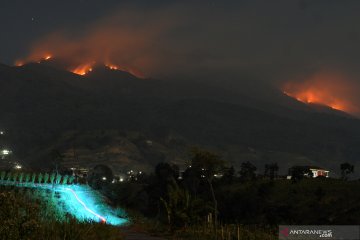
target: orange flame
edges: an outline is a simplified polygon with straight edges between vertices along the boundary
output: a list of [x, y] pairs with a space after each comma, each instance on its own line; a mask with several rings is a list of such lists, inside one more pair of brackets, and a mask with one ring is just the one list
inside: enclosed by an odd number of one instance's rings
[[24, 65], [24, 62], [22, 60], [18, 60], [15, 62], [15, 66], [20, 67]]
[[132, 68], [125, 67], [121, 67], [112, 63], [109, 63], [108, 60], [106, 64], [105, 62], [105, 66], [110, 69], [113, 70], [119, 70], [127, 72], [139, 78], [145, 78], [143, 74], [143, 73], [140, 72], [140, 71], [132, 69]]
[[89, 63], [88, 63], [80, 65], [71, 71], [74, 73], [80, 75], [85, 75], [93, 70], [93, 65], [96, 63], [93, 62]]
[[298, 92], [288, 93], [290, 92], [284, 91], [284, 95], [285, 94], [298, 100], [299, 101], [309, 104], [318, 104], [327, 106], [334, 109], [342, 111], [346, 111], [346, 107], [347, 103], [346, 102], [339, 99], [335, 99], [326, 93], [323, 92], [316, 89], [308, 89], [306, 90], [302, 90]]
[[344, 76], [337, 74], [323, 73], [319, 73], [312, 76], [304, 81], [300, 82], [295, 81], [287, 82], [284, 86], [283, 90], [285, 94], [294, 98], [302, 102], [309, 104], [318, 104], [327, 106], [334, 109], [350, 113], [358, 113], [359, 110], [349, 98], [354, 95], [350, 84]]
[[111, 64], [106, 64], [105, 66], [112, 70], [119, 70], [119, 67], [115, 65]]
[[[93, 66], [94, 66], [96, 62], [92, 61], [93, 62], [89, 62], [82, 64], [71, 64], [71, 66], [66, 68], [70, 71], [76, 74], [81, 75], [85, 75], [93, 70]], [[131, 68], [125, 67], [121, 67], [112, 63], [111, 63], [107, 60], [106, 60], [104, 65], [110, 69], [113, 70], [119, 70], [128, 72], [133, 75], [139, 78], [145, 78], [143, 74], [139, 71]], [[37, 58], [39, 60], [31, 59], [31, 58], [24, 60], [17, 60], [14, 65], [19, 67], [22, 66], [26, 63], [32, 62], [37, 61], [35, 62], [41, 63], [42, 61], [46, 61], [51, 59], [54, 57], [50, 54], [45, 54], [47, 55], [43, 55], [43, 57]], [[40, 56], [39, 53], [38, 56]], [[75, 65], [76, 67], [73, 66]]]
[[52, 57], [52, 55], [48, 54], [46, 55], [36, 62], [41, 63], [42, 61], [46, 61], [51, 59]]
[[52, 54], [46, 53], [37, 53], [37, 54], [31, 57], [32, 58], [20, 59], [15, 61], [15, 66], [20, 67], [27, 63], [34, 62], [41, 63], [42, 61], [46, 61], [52, 59]]

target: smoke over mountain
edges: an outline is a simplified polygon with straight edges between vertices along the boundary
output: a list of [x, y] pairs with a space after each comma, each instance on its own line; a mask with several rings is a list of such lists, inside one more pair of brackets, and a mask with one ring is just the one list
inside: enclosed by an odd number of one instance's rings
[[[83, 75], [90, 71], [95, 64], [104, 64], [110, 67], [125, 70], [139, 77], [181, 78], [185, 76], [200, 77], [207, 81], [224, 81], [229, 77], [241, 87], [246, 78], [256, 81], [262, 81], [277, 85], [279, 89], [284, 89], [284, 81], [288, 94], [308, 103], [316, 93], [316, 102], [324, 105], [357, 114], [360, 101], [357, 97], [354, 89], [359, 89], [356, 77], [343, 79], [344, 77], [328, 80], [323, 76], [318, 80], [303, 78], [303, 83], [297, 80], [289, 86], [293, 79], [297, 79], [310, 69], [316, 72], [325, 67], [348, 71], [357, 75], [354, 59], [358, 58], [357, 34], [351, 27], [356, 20], [341, 15], [346, 12], [346, 16], [357, 16], [354, 12], [348, 13], [346, 6], [339, 3], [326, 3], [326, 10], [321, 3], [311, 3], [303, 0], [301, 4], [295, 1], [281, 1], [277, 4], [264, 2], [260, 5], [255, 1], [244, 1], [237, 3], [161, 4], [157, 7], [145, 10], [137, 5], [114, 10], [104, 18], [82, 25], [67, 26], [65, 30], [55, 29], [50, 33], [40, 38], [32, 44], [28, 55], [18, 60], [17, 64], [44, 59], [50, 56], [63, 61], [66, 68], [70, 71]], [[332, 14], [335, 8], [338, 15]]]
[[115, 65], [122, 69], [141, 76], [143, 72], [148, 74], [152, 73], [157, 64], [160, 52], [158, 47], [161, 36], [167, 32], [173, 24], [171, 20], [165, 21], [166, 16], [159, 16], [145, 15], [127, 10], [118, 12], [116, 15], [105, 19], [90, 26], [85, 29], [80, 29], [76, 32], [62, 31], [57, 31], [39, 40], [31, 47], [30, 54], [26, 57], [17, 61], [15, 64], [20, 65], [27, 62], [36, 61], [45, 59], [49, 56], [63, 60], [68, 70], [73, 71], [80, 74], [88, 69], [93, 65], [97, 63], [111, 66]]
[[304, 103], [325, 105], [335, 109], [343, 111], [356, 115], [360, 115], [360, 109], [358, 103], [360, 100], [357, 96], [357, 90], [360, 87], [354, 83], [355, 81], [348, 75], [342, 74], [338, 72], [329, 71], [327, 72], [322, 71], [309, 76], [307, 78], [285, 83], [283, 89], [285, 94], [291, 96]]

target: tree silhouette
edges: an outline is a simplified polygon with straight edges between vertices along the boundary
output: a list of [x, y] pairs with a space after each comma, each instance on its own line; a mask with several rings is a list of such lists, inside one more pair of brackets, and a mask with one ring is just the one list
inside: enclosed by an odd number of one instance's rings
[[222, 177], [223, 178], [221, 178], [224, 183], [228, 184], [232, 184], [235, 177], [235, 170], [233, 166], [229, 167], [231, 168], [226, 168]]
[[53, 167], [54, 165], [54, 169], [57, 175], [58, 173], [59, 175], [59, 170], [63, 160], [63, 156], [60, 152], [59, 150], [55, 149], [54, 148], [51, 152], [51, 156]]
[[162, 163], [157, 164], [155, 168], [155, 173], [160, 182], [166, 183], [175, 181], [178, 178], [179, 174], [179, 168], [175, 165], [171, 165], [168, 163], [160, 162]]
[[348, 175], [354, 172], [354, 165], [352, 165], [346, 162], [347, 163], [342, 163], [340, 166], [342, 179], [345, 180], [349, 179], [348, 178]]
[[161, 197], [160, 199], [164, 206], [166, 210], [168, 223], [171, 229], [169, 230], [174, 230], [171, 228], [176, 227], [187, 226], [193, 222], [197, 222], [200, 220], [199, 216], [201, 211], [209, 205], [206, 204], [200, 199], [194, 197], [185, 189], [180, 188], [177, 184], [168, 185], [168, 186], [166, 199]]
[[245, 181], [250, 180], [254, 180], [256, 177], [255, 171], [257, 170], [256, 166], [251, 163], [252, 162], [246, 161], [248, 162], [243, 162], [241, 165], [240, 171], [239, 172], [241, 180]]
[[276, 177], [277, 177], [278, 172], [279, 168], [277, 163], [272, 163], [270, 164], [265, 164], [265, 171], [264, 175], [268, 177], [272, 180]]
[[88, 180], [88, 184], [93, 188], [99, 190], [97, 189], [101, 189], [112, 182], [114, 177], [111, 168], [106, 165], [101, 164], [96, 166], [95, 166], [89, 173], [87, 180]]
[[306, 176], [309, 177], [313, 177], [313, 173], [312, 172], [309, 168], [310, 167], [297, 166], [295, 166], [291, 168], [290, 171], [291, 178], [293, 183], [297, 183], [296, 182], [303, 179], [305, 175]]
[[[224, 169], [224, 161], [217, 155], [208, 151], [202, 150], [195, 147], [191, 152], [192, 156], [191, 161], [191, 168], [199, 174], [201, 178], [204, 178], [208, 184], [211, 194], [214, 207], [214, 219], [215, 231], [217, 231], [217, 225], [218, 205], [213, 186], [214, 173], [215, 175]], [[218, 234], [215, 232], [215, 236]]]

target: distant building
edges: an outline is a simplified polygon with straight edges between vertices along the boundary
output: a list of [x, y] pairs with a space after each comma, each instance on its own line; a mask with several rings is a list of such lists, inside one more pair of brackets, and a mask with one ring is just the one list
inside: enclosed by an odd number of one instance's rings
[[329, 170], [323, 169], [324, 168], [314, 167], [311, 167], [309, 168], [311, 172], [312, 171], [314, 179], [316, 177], [322, 176], [320, 177], [329, 177]]
[[319, 177], [324, 177], [328, 178], [329, 177], [329, 173], [330, 171], [320, 167], [314, 166], [294, 166], [289, 169], [289, 176], [286, 178], [290, 179], [295, 174], [300, 174], [306, 177], [310, 177], [314, 178]]

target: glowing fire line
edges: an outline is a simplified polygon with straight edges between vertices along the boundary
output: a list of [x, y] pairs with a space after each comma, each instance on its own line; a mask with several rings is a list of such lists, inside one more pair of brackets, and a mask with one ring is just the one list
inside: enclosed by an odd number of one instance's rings
[[67, 190], [71, 192], [72, 192], [72, 193], [80, 204], [85, 208], [85, 210], [89, 212], [99, 218], [104, 224], [106, 221], [106, 219], [100, 215], [96, 213], [87, 207], [85, 203], [81, 201], [81, 200], [78, 196], [75, 191], [69, 188], [64, 188]]
[[319, 94], [318, 95], [314, 92], [309, 90], [307, 91], [302, 91], [293, 94], [286, 91], [283, 91], [284, 94], [290, 97], [294, 98], [298, 101], [308, 104], [318, 104], [330, 107], [330, 108], [341, 111], [345, 111], [345, 106], [346, 106], [345, 102], [338, 99], [332, 99], [326, 96]]
[[[87, 62], [79, 65], [68, 68], [67, 70], [75, 74], [79, 75], [84, 76], [93, 71], [93, 67], [96, 65], [96, 61], [90, 61], [92, 62]], [[118, 70], [122, 71], [127, 72], [139, 78], [145, 78], [145, 76], [139, 71], [135, 69], [127, 67], [119, 66], [108, 61], [105, 61], [103, 64], [109, 69], [114, 71]], [[41, 57], [36, 57], [36, 61], [34, 58], [32, 61], [39, 63], [41, 63], [49, 60], [54, 58], [53, 54], [49, 53], [48, 53], [46, 54], [45, 54]], [[15, 66], [20, 67], [27, 63], [31, 62], [31, 58], [25, 60], [18, 60], [15, 62]]]

